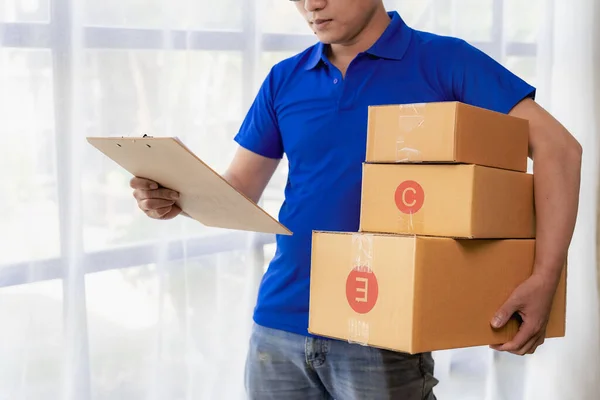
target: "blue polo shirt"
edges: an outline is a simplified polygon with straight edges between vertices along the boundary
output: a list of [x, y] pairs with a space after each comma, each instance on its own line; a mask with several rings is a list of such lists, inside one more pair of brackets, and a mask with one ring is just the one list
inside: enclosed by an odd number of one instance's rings
[[324, 45], [319, 43], [273, 67], [261, 87], [235, 139], [242, 147], [263, 156], [278, 159], [286, 154], [289, 164], [289, 175], [278, 220], [293, 232], [293, 236], [278, 236], [276, 253], [262, 281], [253, 320], [259, 325], [309, 336], [308, 325], [311, 249], [311, 232], [317, 230], [356, 232], [359, 228], [362, 164], [365, 160], [368, 106], [373, 105], [457, 101], [505, 113], [526, 97], [534, 97], [535, 89], [483, 53], [461, 40], [418, 31], [408, 27], [396, 12], [390, 12], [391, 22], [379, 40], [367, 51], [358, 55], [349, 66], [345, 78], [328, 60]]

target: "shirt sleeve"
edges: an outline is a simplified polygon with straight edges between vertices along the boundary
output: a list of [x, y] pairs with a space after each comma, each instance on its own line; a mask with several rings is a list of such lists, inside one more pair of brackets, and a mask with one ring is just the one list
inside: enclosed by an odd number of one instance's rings
[[525, 98], [535, 99], [536, 89], [511, 72], [488, 55], [464, 41], [460, 40], [456, 42], [453, 63], [451, 82], [452, 97], [461, 102], [506, 114], [515, 106]]
[[283, 146], [274, 105], [274, 74], [272, 70], [262, 84], [243, 122], [239, 131], [234, 139], [239, 145], [259, 155], [270, 158], [279, 159], [283, 157]]

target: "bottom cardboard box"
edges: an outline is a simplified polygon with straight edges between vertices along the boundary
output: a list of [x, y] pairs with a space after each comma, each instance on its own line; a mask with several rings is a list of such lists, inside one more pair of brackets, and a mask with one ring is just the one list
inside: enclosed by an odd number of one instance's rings
[[[504, 343], [512, 339], [518, 330], [518, 322], [512, 319], [504, 328], [497, 330], [491, 327], [490, 320], [516, 287], [532, 274], [535, 250], [535, 240], [523, 239], [482, 240], [361, 233], [313, 232], [310, 298], [309, 332], [313, 334], [411, 354], [440, 350]], [[566, 290], [566, 271], [565, 267], [555, 297], [547, 330], [547, 338], [565, 336]]]

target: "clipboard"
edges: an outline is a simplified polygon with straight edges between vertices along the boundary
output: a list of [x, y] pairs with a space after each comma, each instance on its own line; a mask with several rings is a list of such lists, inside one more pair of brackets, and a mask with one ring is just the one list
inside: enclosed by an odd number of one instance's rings
[[199, 158], [176, 137], [126, 137], [86, 137], [89, 143], [134, 176], [150, 179], [162, 186], [179, 192], [181, 198], [175, 203], [190, 217], [207, 226], [227, 229], [287, 235], [293, 234], [253, 201], [237, 190]]

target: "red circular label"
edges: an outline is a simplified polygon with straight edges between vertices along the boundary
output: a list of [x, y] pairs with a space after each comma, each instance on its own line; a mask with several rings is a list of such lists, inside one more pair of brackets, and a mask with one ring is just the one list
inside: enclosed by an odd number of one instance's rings
[[375, 274], [368, 267], [357, 267], [351, 271], [347, 278], [346, 287], [346, 294], [347, 300], [351, 308], [356, 312], [360, 314], [365, 314], [371, 311], [377, 302], [378, 294], [378, 284]]
[[397, 188], [395, 194], [395, 202], [398, 209], [405, 214], [414, 214], [420, 210], [424, 203], [424, 191], [420, 184], [412, 180], [408, 180], [401, 183]]

